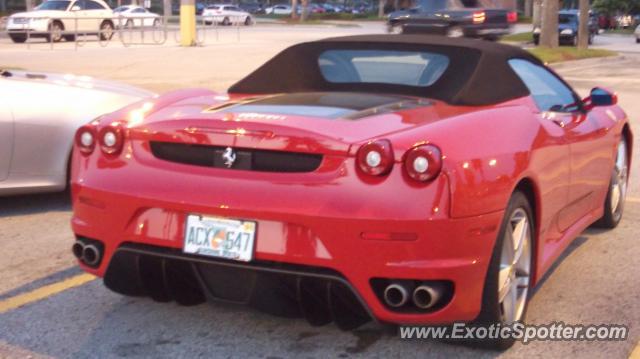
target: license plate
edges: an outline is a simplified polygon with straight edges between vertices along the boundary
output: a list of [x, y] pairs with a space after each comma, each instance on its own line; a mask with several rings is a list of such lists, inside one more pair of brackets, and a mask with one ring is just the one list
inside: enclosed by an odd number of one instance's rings
[[187, 215], [183, 252], [186, 253], [242, 261], [252, 261], [256, 227], [256, 222], [198, 215]]

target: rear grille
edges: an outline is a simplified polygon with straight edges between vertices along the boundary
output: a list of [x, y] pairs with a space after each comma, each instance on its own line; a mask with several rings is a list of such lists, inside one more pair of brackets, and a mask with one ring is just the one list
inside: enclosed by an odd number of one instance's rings
[[150, 145], [153, 155], [157, 158], [172, 162], [198, 166], [218, 168], [248, 170], [268, 172], [285, 172], [289, 173], [302, 172], [311, 172], [319, 168], [323, 155], [276, 151], [234, 148], [235, 161], [229, 168], [223, 156], [228, 147], [185, 144], [181, 143], [161, 142], [151, 141]]

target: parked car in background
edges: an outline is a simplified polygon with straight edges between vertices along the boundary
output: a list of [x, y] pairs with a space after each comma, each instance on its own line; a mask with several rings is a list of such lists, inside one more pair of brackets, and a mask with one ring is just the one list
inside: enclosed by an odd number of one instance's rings
[[261, 3], [256, 2], [254, 3], [242, 3], [238, 5], [242, 10], [247, 12], [251, 14], [259, 14], [264, 13], [264, 9]]
[[[559, 40], [561, 44], [566, 44], [576, 46], [578, 42], [579, 20], [579, 10], [560, 10], [558, 17], [558, 28]], [[590, 14], [588, 27], [589, 31], [589, 38], [588, 43], [592, 44], [595, 36], [598, 34], [599, 27], [597, 18]], [[534, 44], [538, 45], [540, 40], [541, 29], [537, 26], [533, 31]]]
[[282, 15], [291, 15], [292, 11], [292, 9], [290, 5], [282, 4], [278, 4], [280, 5], [276, 5], [269, 7], [268, 6], [265, 10], [265, 14]]
[[155, 14], [140, 6], [130, 5], [125, 6], [121, 6], [113, 10], [115, 23], [117, 27], [138, 27], [159, 26], [161, 23], [161, 19], [159, 14]]
[[9, 37], [16, 43], [24, 43], [28, 37], [44, 37], [49, 41], [58, 42], [64, 39], [68, 41], [74, 41], [76, 31], [81, 34], [98, 35], [101, 40], [110, 40], [114, 33], [113, 12], [103, 0], [50, 0], [42, 3], [32, 11], [13, 14], [9, 19], [6, 27]]
[[[66, 188], [68, 181], [70, 156], [76, 130], [83, 125], [98, 117], [144, 98], [153, 97], [153, 93], [131, 86], [105, 81], [98, 80], [85, 76], [64, 75], [18, 71], [0, 71], [0, 196], [40, 192], [62, 191]], [[83, 141], [92, 147], [95, 143]]]
[[495, 40], [504, 35], [509, 33], [512, 25], [517, 21], [517, 13], [506, 9], [482, 8], [479, 3], [463, 2], [459, 0], [420, 0], [417, 7], [407, 10], [393, 12], [388, 17], [388, 32], [417, 33], [425, 33], [445, 35], [451, 37], [475, 37]]
[[250, 25], [254, 22], [251, 14], [234, 5], [222, 4], [210, 5], [204, 10], [202, 14], [205, 24], [209, 25], [213, 23], [218, 24], [225, 25], [239, 24]]

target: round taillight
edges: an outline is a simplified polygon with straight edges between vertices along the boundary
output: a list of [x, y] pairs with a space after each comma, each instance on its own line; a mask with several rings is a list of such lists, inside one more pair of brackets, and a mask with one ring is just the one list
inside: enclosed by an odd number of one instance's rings
[[357, 163], [359, 168], [365, 173], [376, 176], [387, 175], [391, 170], [393, 165], [394, 159], [391, 143], [387, 140], [375, 140], [377, 141], [372, 141], [365, 144], [358, 150], [357, 157]]
[[101, 150], [106, 154], [111, 155], [116, 155], [120, 153], [123, 147], [124, 143], [124, 136], [122, 128], [118, 126], [111, 125], [102, 129], [98, 135], [100, 143]]
[[96, 137], [94, 127], [86, 125], [88, 126], [83, 126], [77, 130], [75, 137], [75, 143], [80, 153], [87, 155], [92, 153], [95, 147], [96, 141]]
[[421, 145], [413, 148], [408, 151], [405, 157], [404, 166], [406, 172], [412, 179], [423, 182], [429, 181], [435, 178], [440, 173], [442, 166], [442, 154], [438, 147], [428, 144], [426, 145]]

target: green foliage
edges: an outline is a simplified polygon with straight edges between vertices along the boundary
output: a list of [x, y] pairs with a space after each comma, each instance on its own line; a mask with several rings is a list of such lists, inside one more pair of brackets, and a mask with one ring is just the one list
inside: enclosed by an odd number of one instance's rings
[[575, 47], [564, 47], [553, 48], [553, 49], [541, 47], [536, 47], [527, 50], [546, 63], [550, 63], [575, 60], [589, 58], [614, 56], [618, 54], [612, 51], [600, 49], [578, 49]]
[[640, 12], [640, 0], [594, 0], [592, 6], [597, 12], [606, 14], [611, 15], [615, 15], [619, 13], [624, 14], [628, 14]]

